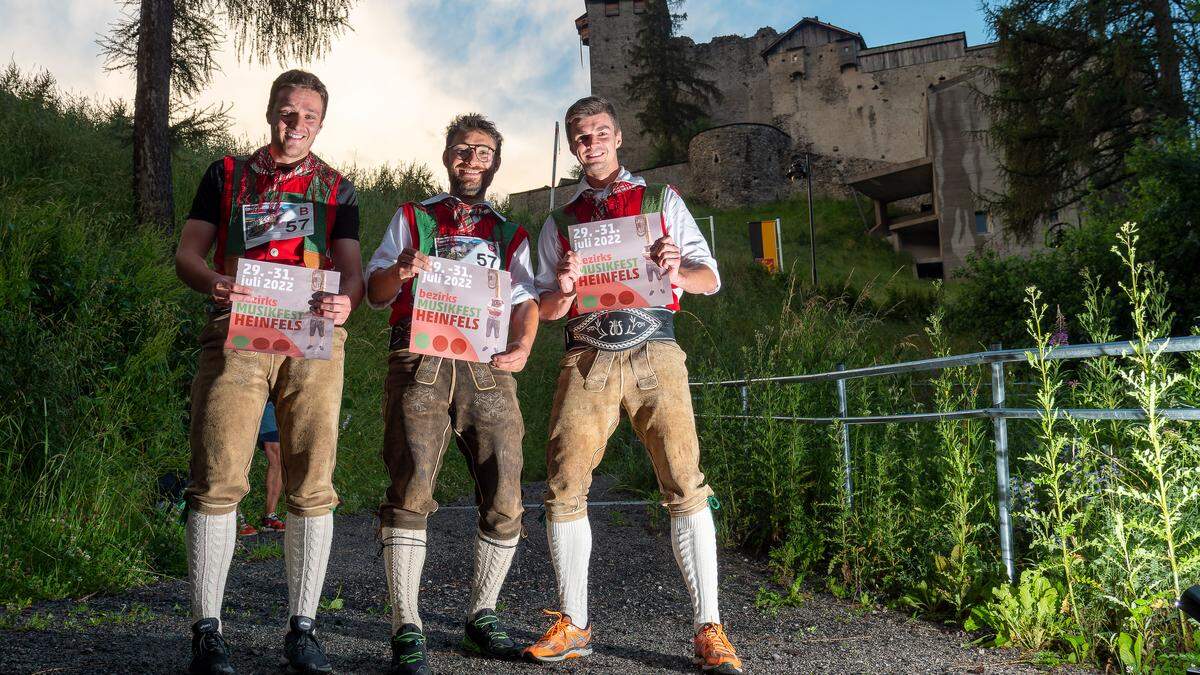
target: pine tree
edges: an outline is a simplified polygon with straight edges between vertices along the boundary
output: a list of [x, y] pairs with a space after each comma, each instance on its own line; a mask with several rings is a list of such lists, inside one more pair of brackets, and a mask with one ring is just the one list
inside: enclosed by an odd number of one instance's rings
[[985, 98], [993, 120], [990, 137], [1001, 152], [1006, 191], [992, 203], [1010, 230], [1028, 236], [1040, 217], [1098, 191], [1105, 191], [1130, 177], [1125, 158], [1139, 141], [1153, 140], [1166, 129], [1197, 122], [1196, 80], [1200, 59], [1200, 11], [1195, 0], [1011, 0], [1003, 6], [987, 8], [988, 21], [997, 38], [997, 63], [991, 70], [993, 89]]
[[[259, 63], [307, 61], [327, 53], [335, 37], [348, 27], [347, 18], [355, 0], [310, 0], [301, 4], [284, 0], [126, 0], [127, 15], [111, 27], [109, 34], [98, 41], [110, 70], [134, 70], [136, 75], [133, 135], [133, 163], [135, 215], [139, 222], [156, 225], [170, 234], [174, 227], [174, 210], [171, 174], [171, 99], [188, 100], [208, 85], [217, 68], [214, 57], [225, 37], [223, 27], [230, 29], [239, 58]], [[206, 111], [194, 111], [177, 121], [176, 133], [210, 127], [225, 111], [206, 116]]]
[[684, 0], [647, 0], [630, 58], [634, 71], [627, 85], [631, 99], [645, 101], [645, 106], [636, 116], [645, 134], [653, 140], [653, 160], [655, 164], [686, 159], [687, 142], [705, 124], [708, 106], [714, 101], [720, 101], [722, 96], [715, 84], [700, 74], [710, 66], [695, 57], [689, 39], [676, 35], [687, 15], [679, 12]]

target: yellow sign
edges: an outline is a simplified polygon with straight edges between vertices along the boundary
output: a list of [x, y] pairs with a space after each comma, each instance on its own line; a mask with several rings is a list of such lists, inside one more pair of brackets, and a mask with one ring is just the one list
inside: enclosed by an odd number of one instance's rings
[[773, 274], [782, 267], [780, 219], [756, 221], [749, 221], [749, 231], [752, 253], [756, 261]]

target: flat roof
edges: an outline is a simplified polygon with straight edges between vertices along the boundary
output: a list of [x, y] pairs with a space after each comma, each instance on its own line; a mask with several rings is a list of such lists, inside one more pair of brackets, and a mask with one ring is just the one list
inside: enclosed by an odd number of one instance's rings
[[931, 193], [933, 189], [932, 159], [926, 157], [850, 177], [844, 183], [870, 198], [885, 202], [890, 202], [914, 196]]

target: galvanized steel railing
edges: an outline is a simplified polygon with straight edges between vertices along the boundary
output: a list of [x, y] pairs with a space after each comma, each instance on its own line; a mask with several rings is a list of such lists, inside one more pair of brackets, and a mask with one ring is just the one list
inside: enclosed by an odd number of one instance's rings
[[[777, 377], [689, 383], [691, 387], [713, 386], [740, 387], [743, 415], [713, 415], [714, 418], [751, 420], [756, 419], [819, 424], [842, 423], [844, 484], [848, 500], [853, 498], [851, 471], [850, 426], [902, 422], [923, 422], [947, 419], [987, 418], [992, 420], [996, 452], [997, 494], [1001, 555], [1009, 582], [1015, 579], [1012, 545], [1012, 526], [1010, 517], [1008, 419], [1042, 419], [1043, 411], [1039, 409], [1005, 407], [1005, 364], [1040, 358], [1036, 349], [998, 349], [989, 351], [849, 369], [842, 367], [830, 372]], [[989, 364], [992, 371], [992, 407], [941, 412], [862, 416], [849, 416], [846, 389], [847, 380]], [[749, 386], [761, 384], [790, 384], [824, 382], [836, 381], [839, 401], [839, 415], [827, 417], [754, 416], [749, 414]], [[1051, 347], [1043, 357], [1049, 360], [1085, 359], [1106, 356], [1126, 356], [1135, 352], [1137, 342], [1100, 343]], [[1123, 409], [1054, 409], [1055, 418], [1072, 419], [1141, 421], [1148, 417], [1141, 408]], [[1147, 346], [1154, 352], [1172, 353], [1200, 351], [1200, 335], [1154, 340]], [[1173, 420], [1200, 421], [1200, 409], [1191, 408], [1157, 409], [1156, 416]]]

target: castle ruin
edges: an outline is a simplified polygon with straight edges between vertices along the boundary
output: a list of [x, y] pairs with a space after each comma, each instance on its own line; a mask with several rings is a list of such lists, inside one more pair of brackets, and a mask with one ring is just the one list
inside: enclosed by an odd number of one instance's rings
[[[621, 115], [623, 164], [651, 180], [678, 184], [684, 194], [721, 208], [768, 202], [803, 194], [803, 183], [788, 181], [788, 172], [806, 152], [811, 158], [813, 175], [820, 193], [869, 199], [873, 207], [864, 228], [889, 239], [897, 250], [911, 253], [918, 276], [941, 277], [962, 265], [968, 253], [986, 245], [1012, 253], [1029, 249], [1005, 235], [1003, 226], [977, 197], [1000, 189], [997, 161], [982, 135], [989, 125], [977, 92], [987, 84], [980, 68], [993, 62], [993, 44], [968, 46], [963, 32], [871, 47], [859, 33], [808, 16], [783, 32], [764, 27], [750, 37], [720, 36], [706, 43], [685, 42], [708, 68], [704, 73], [724, 95], [710, 106], [710, 127], [691, 139], [686, 163], [652, 166], [652, 140], [641, 132], [635, 114], [641, 106], [628, 95], [629, 60], [646, 0], [584, 0], [586, 12], [576, 20], [576, 31], [589, 50], [592, 93], [611, 99]], [[514, 207], [527, 204], [533, 212], [548, 199], [547, 187], [513, 195]], [[567, 199], [575, 181], [563, 181], [555, 200]]]

